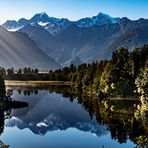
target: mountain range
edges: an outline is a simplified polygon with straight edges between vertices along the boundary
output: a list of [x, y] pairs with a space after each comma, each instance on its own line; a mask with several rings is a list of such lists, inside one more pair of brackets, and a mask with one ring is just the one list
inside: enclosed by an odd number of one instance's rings
[[74, 24], [80, 27], [90, 27], [96, 25], [100, 25], [107, 24], [116, 23], [121, 19], [119, 18], [115, 18], [111, 17], [108, 15], [101, 13], [100, 13], [96, 16], [90, 17], [92, 18], [86, 17], [88, 18], [83, 18], [77, 21], [71, 21], [66, 18], [61, 18], [61, 19], [53, 17], [50, 17], [44, 12], [36, 14], [32, 17], [32, 18], [28, 20], [24, 18], [22, 18], [17, 21], [13, 20], [9, 20], [5, 22], [2, 26], [10, 31], [14, 31], [18, 30], [28, 24], [35, 25], [37, 24], [43, 27], [44, 27], [44, 29], [48, 31], [53, 35], [60, 32], [65, 28], [66, 28], [72, 24]]
[[6, 21], [2, 26], [10, 31], [16, 31], [22, 33], [26, 33], [31, 39], [35, 41], [39, 48], [46, 54], [53, 59], [58, 63], [63, 66], [68, 66], [72, 64], [78, 65], [85, 62], [87, 63], [98, 60], [102, 60], [110, 58], [112, 54], [112, 52], [119, 48], [123, 47], [127, 48], [131, 51], [136, 48], [143, 46], [144, 44], [148, 44], [148, 19], [131, 20], [125, 17], [121, 18], [114, 18], [106, 14], [100, 13], [98, 15], [91, 17], [83, 18], [77, 21], [71, 21], [65, 18], [60, 19], [54, 17], [50, 17], [45, 13], [38, 13], [28, 20], [23, 18], [18, 21]]

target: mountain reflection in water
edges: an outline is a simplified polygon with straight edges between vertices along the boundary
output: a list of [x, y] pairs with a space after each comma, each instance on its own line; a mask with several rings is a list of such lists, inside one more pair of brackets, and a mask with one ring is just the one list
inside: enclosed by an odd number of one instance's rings
[[[41, 135], [45, 137], [51, 133], [57, 131], [66, 132], [73, 129], [72, 134], [80, 132], [90, 133], [96, 137], [98, 137], [98, 141], [103, 138], [104, 140], [100, 141], [100, 144], [96, 142], [92, 143], [91, 146], [92, 148], [99, 147], [107, 147], [111, 146], [117, 147], [121, 146], [126, 147], [132, 147], [136, 146], [147, 147], [148, 145], [147, 132], [148, 134], [147, 123], [147, 113], [146, 113], [138, 119], [133, 115], [111, 113], [103, 108], [97, 98], [86, 97], [82, 95], [79, 91], [70, 87], [57, 86], [53, 86], [45, 89], [20, 88], [9, 88], [8, 95], [9, 93], [13, 99], [21, 101], [26, 102], [30, 105], [26, 108], [11, 110], [10, 115], [6, 120], [4, 114], [0, 114], [1, 118], [4, 118], [0, 121], [3, 121], [1, 125], [2, 129], [1, 133], [8, 134], [4, 129], [4, 119], [7, 132], [10, 129], [15, 129], [20, 130], [26, 134], [26, 129], [28, 129], [36, 135]], [[78, 141], [77, 147], [81, 147], [80, 141]], [[2, 136], [2, 139], [8, 143], [6, 138]], [[48, 147], [52, 145], [47, 144], [43, 147]], [[73, 143], [72, 139], [68, 143]], [[90, 137], [90, 143], [93, 141]], [[88, 137], [83, 135], [83, 138]], [[12, 142], [8, 140], [10, 143]], [[59, 146], [55, 146], [56, 148]], [[90, 145], [87, 146], [90, 147]]]

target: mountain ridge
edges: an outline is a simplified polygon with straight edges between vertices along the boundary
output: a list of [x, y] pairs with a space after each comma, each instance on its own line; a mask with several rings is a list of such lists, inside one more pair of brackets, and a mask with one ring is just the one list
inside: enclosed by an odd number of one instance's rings
[[[40, 42], [44, 37], [45, 36], [41, 36], [36, 33], [35, 33], [33, 38], [32, 38], [31, 33], [28, 32], [29, 29], [23, 28], [18, 31], [26, 33], [30, 36], [38, 45], [45, 53], [51, 57], [54, 57], [56, 61], [64, 66], [66, 65], [63, 63], [68, 63], [68, 61], [73, 61], [71, 60], [75, 57], [79, 57], [81, 59], [82, 63], [88, 63], [93, 61], [94, 60], [98, 60], [107, 59], [111, 57], [113, 51], [119, 48], [123, 47], [127, 48], [131, 51], [135, 48], [143, 46], [143, 45], [148, 43], [148, 38], [146, 32], [148, 24], [148, 20], [141, 19], [134, 21], [132, 21], [127, 18], [123, 18], [117, 23], [108, 24], [100, 25], [101, 26], [96, 25], [91, 27], [80, 27], [75, 24], [72, 24], [66, 28], [64, 28], [62, 32], [54, 36], [50, 33], [45, 30], [46, 33], [50, 36], [47, 40], [42, 42], [45, 45], [41, 47], [42, 44], [37, 40], [41, 37]], [[38, 32], [40, 31], [39, 29]], [[144, 38], [142, 37], [145, 36]]]
[[[44, 12], [40, 13], [38, 13], [34, 15], [31, 19], [28, 19], [22, 18], [17, 21], [13, 20], [9, 20], [5, 22], [2, 26], [10, 31], [15, 31], [23, 27], [28, 24], [34, 23], [38, 23], [42, 22], [43, 23], [48, 23], [43, 27], [46, 29], [50, 31], [51, 32], [53, 27], [56, 26], [58, 28], [59, 26], [63, 26], [61, 27], [65, 28], [71, 25], [71, 24], [75, 24], [80, 27], [90, 27], [94, 25], [99, 25], [111, 23], [116, 23], [121, 19], [119, 18], [114, 18], [106, 14], [100, 13], [95, 16], [83, 18], [76, 21], [70, 21], [69, 19], [65, 18], [61, 18], [61, 19], [53, 17], [50, 17]], [[57, 32], [59, 31], [55, 32], [53, 33], [59, 33]]]
[[[55, 59], [55, 61], [63, 66], [69, 66], [70, 63], [77, 65], [78, 62], [76, 60], [72, 60], [76, 58], [74, 57], [79, 57], [79, 63], [89, 63], [95, 60], [102, 60], [110, 58], [112, 54], [112, 52], [122, 47], [128, 48], [130, 52], [135, 48], [141, 47], [145, 44], [148, 44], [148, 37], [147, 33], [148, 19], [141, 18], [137, 20], [131, 20], [126, 17], [120, 18], [114, 18], [100, 12], [98, 15], [88, 18], [84, 18], [74, 22], [72, 22], [67, 19], [60, 19], [52, 17], [48, 17], [47, 13], [40, 13], [33, 16], [30, 20], [34, 20], [34, 22], [31, 21], [31, 23], [26, 25], [18, 30], [18, 32], [22, 32], [28, 34], [29, 37], [36, 42], [37, 45], [49, 56]], [[19, 21], [22, 21], [25, 25], [25, 20], [23, 19]], [[18, 27], [15, 22], [11, 22], [13, 23]], [[45, 21], [49, 19], [49, 23]], [[84, 24], [81, 22], [85, 22]]]

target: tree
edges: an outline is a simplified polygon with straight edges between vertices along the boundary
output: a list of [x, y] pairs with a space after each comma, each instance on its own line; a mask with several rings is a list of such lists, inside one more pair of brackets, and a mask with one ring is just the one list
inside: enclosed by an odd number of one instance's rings
[[[138, 93], [139, 93], [141, 97], [140, 96], [141, 100], [142, 106], [144, 110], [148, 111], [148, 67], [146, 66], [145, 68], [141, 70], [141, 72], [137, 78], [135, 82], [138, 89]], [[147, 61], [146, 65], [148, 63], [148, 59]]]
[[9, 75], [13, 75], [14, 73], [14, 69], [7, 69], [7, 74]]
[[26, 66], [23, 70], [23, 73], [26, 74], [28, 72]]
[[4, 97], [6, 93], [4, 80], [1, 76], [0, 79], [0, 98], [3, 98]]
[[22, 74], [22, 69], [19, 69], [17, 73], [18, 74]]
[[38, 74], [39, 70], [37, 69], [35, 69], [34, 72], [36, 74]]
[[133, 95], [134, 91], [134, 81], [132, 73], [132, 65], [130, 62], [129, 57], [129, 53], [127, 49], [122, 48], [114, 52], [111, 60], [105, 67], [100, 79], [100, 90], [104, 93], [109, 95], [107, 96], [115, 96], [119, 95], [124, 97], [130, 95], [128, 94]]
[[6, 70], [4, 68], [0, 67], [0, 77], [2, 77], [6, 76]]

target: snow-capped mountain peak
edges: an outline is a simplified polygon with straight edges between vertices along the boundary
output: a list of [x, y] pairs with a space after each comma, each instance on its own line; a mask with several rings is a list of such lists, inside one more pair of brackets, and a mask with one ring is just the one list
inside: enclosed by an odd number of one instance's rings
[[77, 21], [76, 24], [80, 27], [90, 27], [96, 25], [100, 25], [107, 24], [116, 23], [121, 19], [119, 18], [114, 18], [106, 14], [100, 12], [99, 14], [90, 18], [86, 17], [88, 18], [84, 18]]
[[101, 12], [100, 13], [99, 12], [97, 16], [107, 17], [111, 17], [109, 15]]
[[107, 14], [101, 13], [101, 12], [96, 16], [101, 19], [102, 18], [103, 19], [110, 20], [111, 23], [115, 23], [119, 22], [120, 18], [114, 18]]
[[32, 25], [37, 24], [41, 26], [46, 30], [50, 32], [50, 33], [55, 35], [55, 34], [59, 33], [65, 28], [66, 28], [72, 24], [74, 24], [78, 26], [79, 27], [90, 27], [96, 25], [100, 25], [107, 24], [116, 23], [121, 19], [119, 18], [114, 18], [106, 14], [102, 13], [99, 13], [98, 15], [88, 18], [90, 17], [83, 18], [79, 20], [74, 22], [69, 20], [66, 18], [61, 18], [61, 19], [53, 17], [49, 17], [47, 13], [43, 12], [35, 14], [30, 20], [23, 18], [22, 18], [18, 21], [10, 20], [3, 24], [2, 26], [8, 30], [12, 30], [16, 31], [21, 28], [29, 24]]
[[38, 25], [43, 26], [43, 27], [47, 25], [48, 23], [49, 22], [44, 22], [40, 21], [42, 22], [38, 22]]
[[42, 12], [40, 13], [41, 17], [45, 15], [48, 16], [45, 12]]
[[39, 13], [34, 15], [30, 20], [31, 24], [33, 22], [37, 23], [41, 21], [44, 22], [48, 22], [49, 21], [49, 17], [44, 11], [43, 13]]

